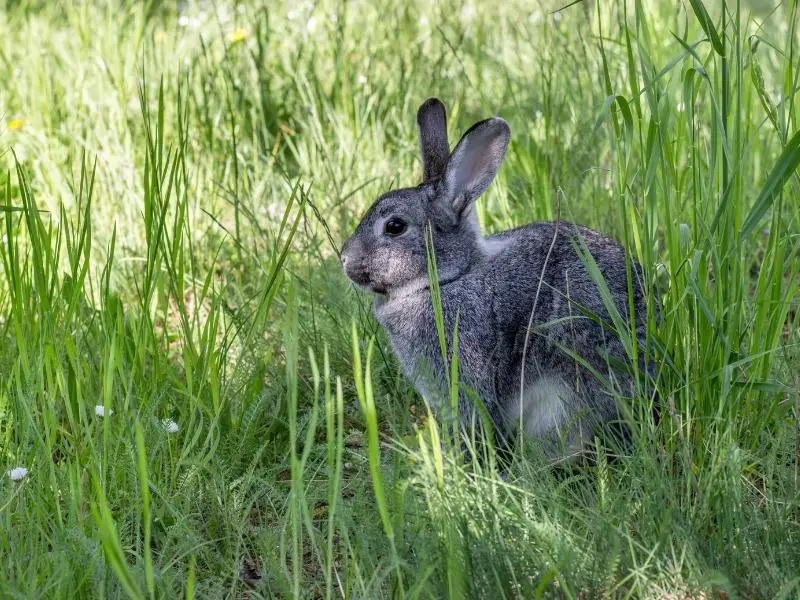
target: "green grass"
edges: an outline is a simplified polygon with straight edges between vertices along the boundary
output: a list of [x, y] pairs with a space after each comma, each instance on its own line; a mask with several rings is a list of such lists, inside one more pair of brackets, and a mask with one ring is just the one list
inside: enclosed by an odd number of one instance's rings
[[[553, 13], [568, 2], [311, 3], [197, 3], [176, 11], [171, 3], [62, 3], [0, 0], [0, 228], [0, 557], [0, 597], [256, 597], [569, 598], [800, 597], [800, 366], [798, 302], [800, 231], [800, 34], [798, 1], [587, 1]], [[488, 460], [467, 465], [401, 374], [365, 296], [345, 280], [336, 253], [374, 197], [392, 186], [416, 184], [421, 176], [413, 112], [430, 94], [440, 96], [449, 108], [451, 140], [478, 119], [499, 113], [514, 132], [506, 163], [478, 208], [485, 230], [496, 231], [559, 214], [613, 235], [633, 251], [646, 269], [652, 304], [663, 303], [662, 320], [650, 323], [658, 396], [641, 396], [630, 406], [637, 444], [612, 462], [601, 447], [594, 463], [553, 470], [532, 443], [512, 457], [506, 479], [499, 477], [490, 447]], [[15, 483], [5, 472], [22, 465], [29, 476]], [[657, 425], [645, 417], [655, 405], [662, 414]]]

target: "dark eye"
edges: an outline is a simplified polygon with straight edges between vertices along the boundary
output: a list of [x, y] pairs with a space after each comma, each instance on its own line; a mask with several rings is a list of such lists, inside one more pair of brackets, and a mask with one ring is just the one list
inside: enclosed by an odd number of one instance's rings
[[384, 230], [385, 234], [392, 236], [396, 236], [400, 235], [406, 231], [407, 227], [406, 222], [398, 218], [394, 217], [386, 221], [384, 226]]

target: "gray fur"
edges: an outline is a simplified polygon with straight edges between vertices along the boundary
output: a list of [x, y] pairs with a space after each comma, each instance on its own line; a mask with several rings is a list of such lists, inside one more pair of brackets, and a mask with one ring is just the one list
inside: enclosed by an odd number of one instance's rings
[[[440, 353], [427, 275], [425, 229], [430, 224], [439, 274], [442, 305], [448, 341], [458, 313], [459, 357], [462, 381], [477, 392], [486, 407], [502, 440], [518, 425], [543, 440], [551, 457], [581, 449], [599, 425], [619, 416], [609, 384], [622, 394], [630, 394], [633, 385], [628, 371], [610, 363], [609, 356], [628, 363], [623, 346], [610, 327], [611, 319], [577, 250], [579, 238], [587, 246], [606, 281], [621, 316], [628, 321], [626, 255], [621, 245], [590, 229], [563, 222], [535, 223], [485, 238], [475, 216], [474, 203], [492, 181], [502, 161], [511, 134], [508, 125], [500, 118], [484, 120], [467, 131], [447, 161], [441, 159], [447, 141], [444, 107], [433, 98], [421, 106], [418, 116], [426, 181], [416, 187], [390, 191], [376, 200], [342, 250], [344, 270], [351, 280], [376, 293], [375, 314], [387, 332], [402, 367], [422, 395], [445, 416], [446, 368]], [[634, 309], [636, 334], [643, 348], [646, 312], [640, 268], [634, 263]], [[408, 224], [404, 234], [392, 236], [383, 232], [387, 220], [399, 218]], [[472, 403], [462, 391], [459, 410], [463, 421], [470, 422], [475, 414]], [[570, 349], [584, 358], [591, 370], [569, 355]]]

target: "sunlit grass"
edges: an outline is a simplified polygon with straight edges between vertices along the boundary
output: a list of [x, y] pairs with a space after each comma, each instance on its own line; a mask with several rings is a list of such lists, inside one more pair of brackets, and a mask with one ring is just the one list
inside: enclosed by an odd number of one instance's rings
[[[0, 557], [0, 597], [297, 597], [694, 597], [724, 591], [731, 597], [796, 597], [800, 591], [798, 272], [800, 64], [797, 2], [671, 2], [543, 3], [292, 3], [263, 9], [252, 3], [145, 4], [0, 2], [0, 227]], [[336, 251], [374, 197], [391, 186], [416, 184], [421, 176], [413, 111], [431, 94], [449, 106], [451, 140], [477, 119], [500, 113], [514, 132], [506, 163], [478, 207], [484, 228], [494, 231], [557, 215], [589, 225], [622, 240], [644, 266], [650, 296], [649, 347], [657, 372], [630, 408], [636, 444], [613, 461], [599, 442], [593, 462], [553, 469], [531, 442], [498, 462], [492, 446], [467, 439], [476, 460], [467, 465], [452, 429], [436, 421], [400, 373], [365, 295], [353, 289], [340, 272]]]

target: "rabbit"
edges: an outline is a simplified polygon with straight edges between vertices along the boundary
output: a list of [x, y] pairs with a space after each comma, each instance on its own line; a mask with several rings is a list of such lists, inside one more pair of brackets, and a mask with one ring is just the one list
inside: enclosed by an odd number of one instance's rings
[[389, 191], [376, 199], [340, 252], [344, 273], [354, 283], [374, 293], [374, 310], [404, 371], [419, 392], [441, 416], [449, 415], [448, 366], [442, 356], [435, 320], [427, 266], [426, 229], [430, 231], [437, 269], [443, 319], [449, 349], [457, 319], [460, 380], [458, 411], [463, 426], [476, 418], [473, 389], [484, 405], [501, 444], [520, 430], [542, 441], [546, 455], [554, 460], [583, 452], [602, 426], [621, 417], [614, 397], [634, 393], [631, 362], [579, 249], [587, 248], [606, 283], [621, 320], [644, 349], [646, 328], [646, 298], [640, 266], [631, 258], [634, 326], [629, 325], [626, 252], [618, 243], [589, 228], [564, 222], [538, 222], [486, 237], [482, 235], [474, 204], [494, 179], [508, 147], [511, 127], [501, 118], [490, 118], [473, 124], [450, 153], [445, 108], [437, 98], [429, 98], [417, 112], [424, 180], [419, 186]]

